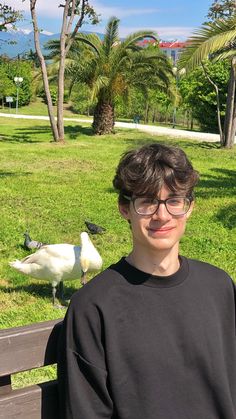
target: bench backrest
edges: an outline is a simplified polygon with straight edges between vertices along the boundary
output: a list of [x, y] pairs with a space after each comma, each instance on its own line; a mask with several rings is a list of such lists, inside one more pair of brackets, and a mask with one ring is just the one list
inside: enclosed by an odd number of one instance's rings
[[57, 380], [13, 390], [11, 384], [11, 374], [57, 363], [56, 362], [57, 343], [61, 325], [61, 320], [54, 320], [21, 327], [0, 330], [0, 419], [59, 419], [57, 385]]

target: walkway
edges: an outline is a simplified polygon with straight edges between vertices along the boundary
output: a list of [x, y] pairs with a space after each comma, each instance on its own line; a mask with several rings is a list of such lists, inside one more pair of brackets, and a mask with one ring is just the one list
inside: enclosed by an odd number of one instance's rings
[[[114, 126], [121, 128], [128, 128], [135, 129], [157, 135], [161, 135], [169, 136], [177, 138], [187, 138], [202, 141], [215, 142], [219, 142], [220, 138], [219, 134], [206, 133], [200, 132], [183, 130], [164, 127], [159, 126], [138, 124], [132, 123], [120, 122], [116, 122]], [[0, 117], [16, 118], [23, 119], [48, 120], [49, 120], [49, 116], [37, 116], [16, 114], [12, 114], [0, 113]], [[64, 118], [65, 121], [71, 121], [78, 122], [91, 123], [91, 119], [77, 118]], [[235, 144], [236, 142], [236, 136], [235, 138]]]

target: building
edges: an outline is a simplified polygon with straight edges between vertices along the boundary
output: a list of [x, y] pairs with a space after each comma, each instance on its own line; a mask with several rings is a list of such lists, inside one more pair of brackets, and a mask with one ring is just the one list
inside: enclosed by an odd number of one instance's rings
[[186, 47], [187, 43], [187, 42], [174, 41], [172, 42], [161, 41], [159, 44], [161, 50], [167, 54], [167, 56], [171, 58], [173, 62], [173, 64], [176, 64], [177, 61], [180, 53], [181, 53], [184, 47]]
[[[160, 41], [159, 44], [160, 49], [169, 57], [170, 57], [174, 65], [177, 62], [179, 55], [184, 47], [187, 45], [187, 42], [183, 42], [175, 40], [176, 41]], [[139, 45], [144, 47], [150, 45], [155, 45], [157, 41], [150, 39], [145, 39], [141, 41], [140, 40]]]

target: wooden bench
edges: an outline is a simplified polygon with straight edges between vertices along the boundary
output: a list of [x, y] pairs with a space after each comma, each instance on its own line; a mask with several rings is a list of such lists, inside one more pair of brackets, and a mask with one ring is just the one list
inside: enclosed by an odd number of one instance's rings
[[61, 320], [54, 320], [15, 328], [0, 330], [0, 419], [58, 419], [59, 415], [57, 384], [56, 380], [13, 390], [11, 384], [11, 374], [57, 363], [56, 362], [57, 343], [61, 325]]

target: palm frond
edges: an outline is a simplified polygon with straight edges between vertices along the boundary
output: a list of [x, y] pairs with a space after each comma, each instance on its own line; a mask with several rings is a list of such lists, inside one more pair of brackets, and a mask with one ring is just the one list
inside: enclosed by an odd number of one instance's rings
[[87, 45], [93, 49], [99, 57], [100, 53], [102, 44], [102, 42], [98, 35], [94, 33], [89, 34], [79, 33], [78, 33], [75, 38], [76, 43], [81, 42]]
[[184, 68], [188, 71], [201, 64], [202, 61], [208, 58], [209, 54], [211, 54], [227, 46], [231, 42], [235, 40], [236, 36], [236, 14], [234, 16], [226, 20], [221, 20], [219, 19], [214, 22], [210, 23], [205, 23], [199, 30], [195, 31], [194, 35], [187, 40], [188, 44], [180, 56], [178, 63], [178, 68]]
[[100, 91], [108, 86], [109, 82], [109, 78], [101, 75], [99, 75], [96, 80], [92, 88], [91, 96], [91, 100], [94, 101], [98, 96]]
[[124, 48], [128, 48], [130, 44], [131, 45], [137, 43], [137, 42], [146, 38], [148, 38], [158, 41], [158, 36], [156, 32], [148, 30], [143, 30], [141, 31], [137, 31], [127, 36], [123, 42], [123, 46]]
[[103, 48], [105, 55], [108, 56], [113, 46], [119, 43], [119, 35], [118, 31], [119, 19], [115, 17], [112, 17], [108, 22], [105, 35], [104, 37]]

